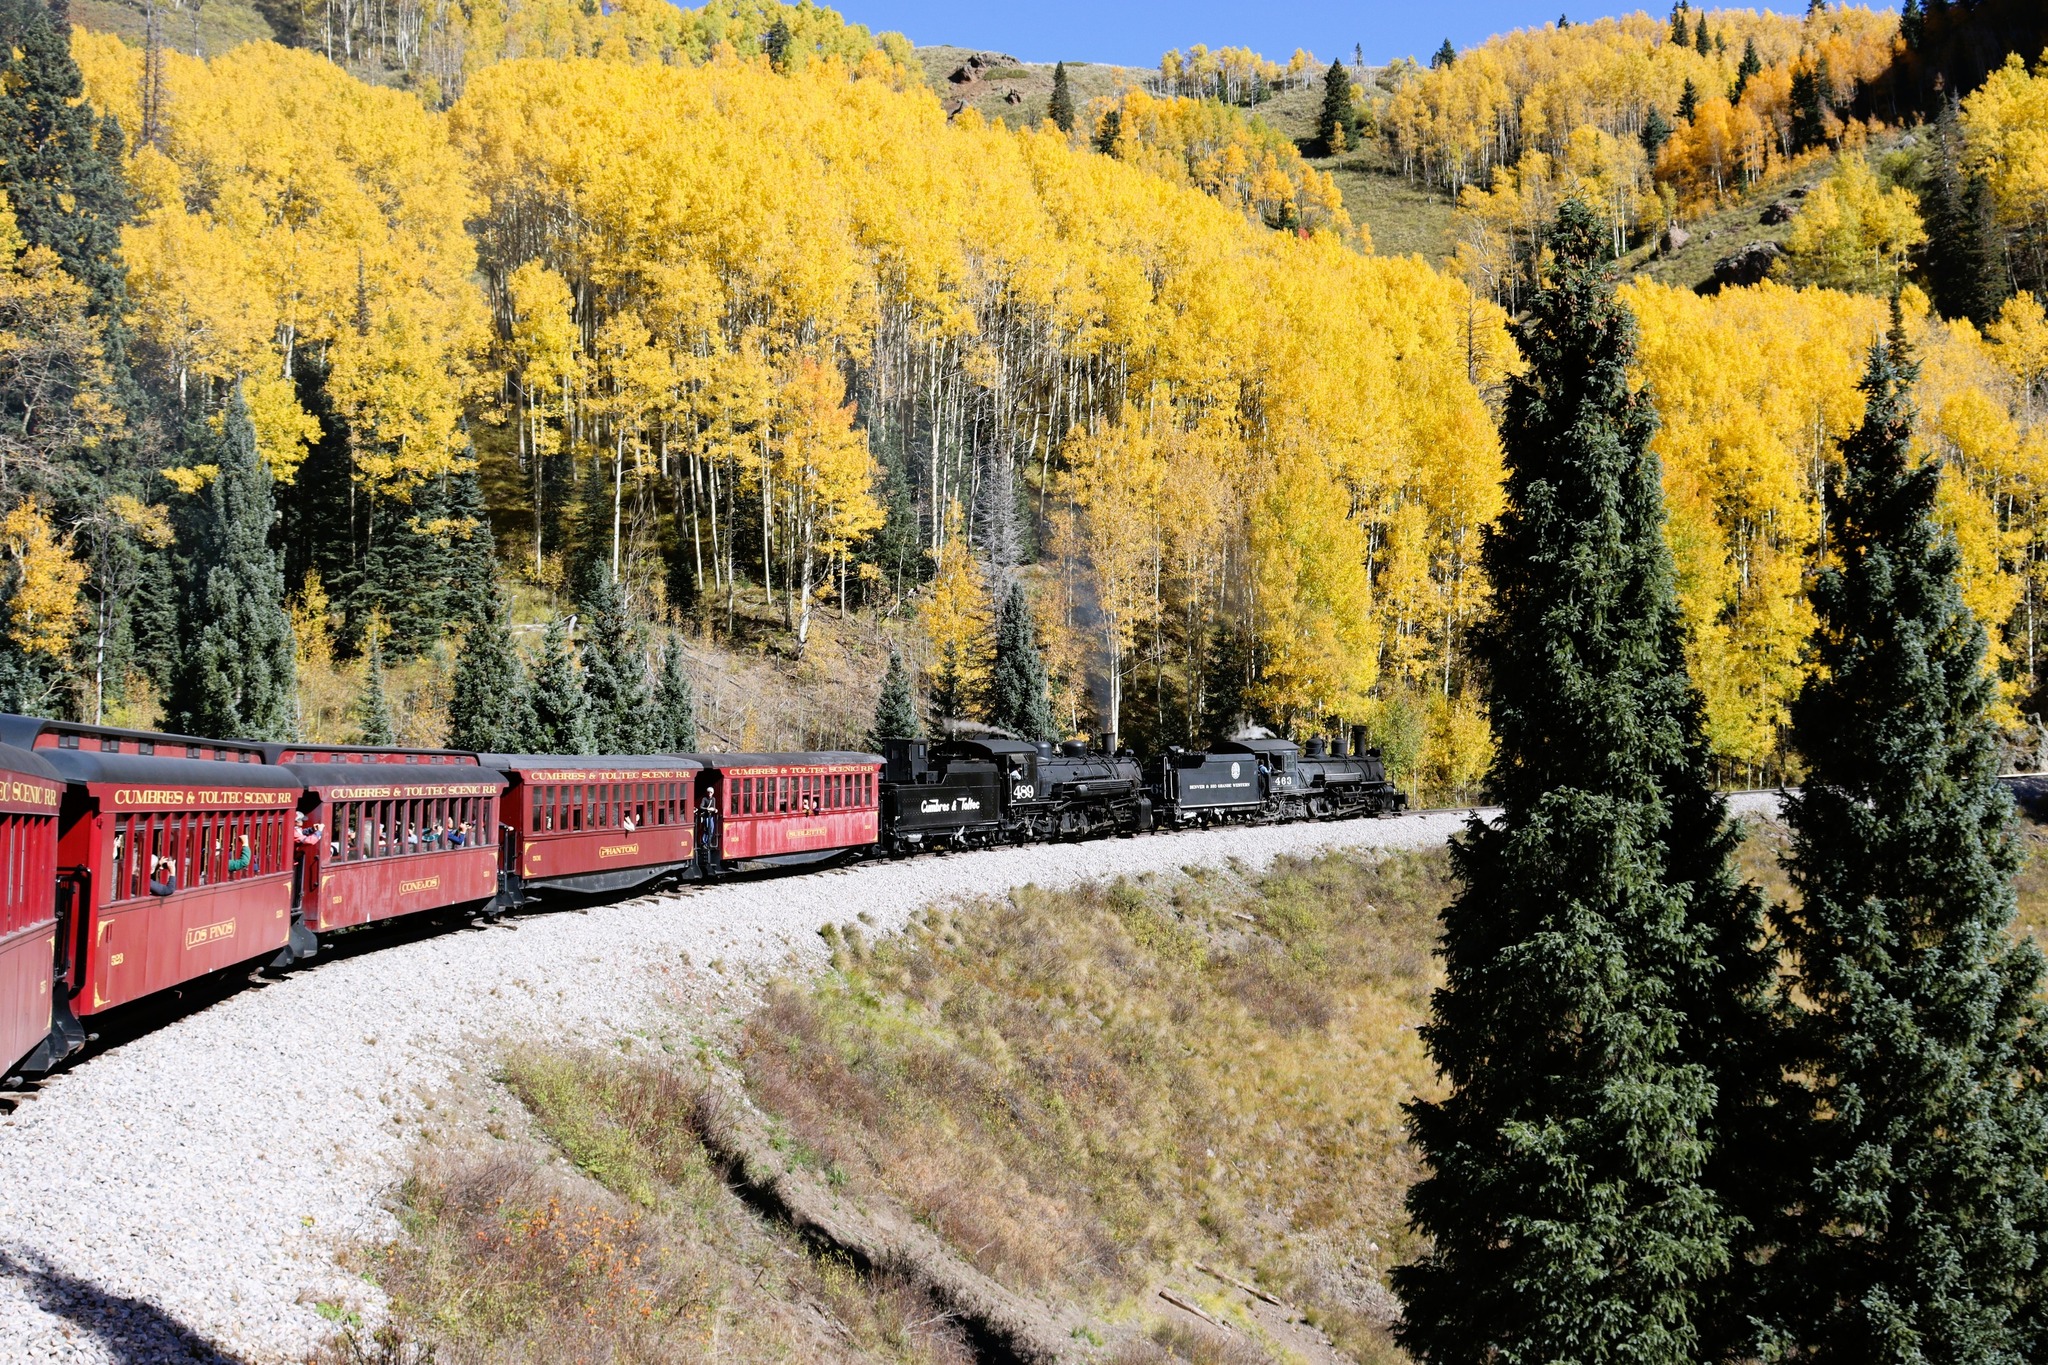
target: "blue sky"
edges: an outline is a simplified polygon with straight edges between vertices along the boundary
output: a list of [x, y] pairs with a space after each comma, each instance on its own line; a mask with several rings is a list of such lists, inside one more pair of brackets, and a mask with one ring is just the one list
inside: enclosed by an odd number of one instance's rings
[[1566, 0], [1440, 0], [1416, 2], [1314, 3], [1309, 0], [1180, 0], [1002, 0], [823, 0], [853, 20], [877, 30], [900, 30], [918, 44], [946, 43], [1000, 51], [1027, 61], [1074, 59], [1149, 66], [1167, 49], [1195, 44], [1248, 46], [1280, 61], [1301, 45], [1323, 60], [1351, 55], [1354, 44], [1362, 44], [1368, 60], [1377, 64], [1402, 55], [1426, 59], [1446, 37], [1462, 48], [1492, 34], [1554, 20], [1559, 14], [1545, 5], [1562, 3], [1569, 18], [1581, 19], [1645, 8], [1661, 17], [1669, 12], [1669, 0], [1643, 4], [1591, 3], [1581, 11]]

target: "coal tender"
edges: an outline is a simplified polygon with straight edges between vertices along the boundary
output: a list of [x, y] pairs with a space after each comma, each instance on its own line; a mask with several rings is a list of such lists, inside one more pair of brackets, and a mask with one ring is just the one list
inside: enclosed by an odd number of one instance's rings
[[1093, 753], [1077, 741], [1062, 745], [992, 738], [947, 740], [936, 744], [901, 739], [885, 741], [882, 801], [882, 845], [896, 855], [925, 849], [977, 847], [1002, 842], [1031, 842], [1150, 831], [1151, 809], [1139, 764], [1130, 755]]

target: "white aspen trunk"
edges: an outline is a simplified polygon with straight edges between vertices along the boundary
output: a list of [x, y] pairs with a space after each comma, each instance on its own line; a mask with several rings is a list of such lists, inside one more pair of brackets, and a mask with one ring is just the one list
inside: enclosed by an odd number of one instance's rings
[[615, 584], [619, 581], [620, 565], [622, 490], [623, 482], [623, 456], [624, 434], [622, 426], [615, 435], [615, 449], [614, 510], [612, 532], [611, 575]]

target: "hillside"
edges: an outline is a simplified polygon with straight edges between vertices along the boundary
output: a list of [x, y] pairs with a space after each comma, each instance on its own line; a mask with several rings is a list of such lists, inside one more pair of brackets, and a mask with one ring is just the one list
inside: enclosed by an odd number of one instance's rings
[[[950, 112], [971, 106], [984, 117], [1014, 127], [1031, 126], [1045, 117], [1052, 91], [1054, 64], [1021, 62], [999, 53], [945, 45], [915, 48], [915, 55], [930, 85]], [[1125, 86], [1141, 83], [1148, 73], [1145, 69], [1070, 60], [1066, 64], [1071, 91], [1078, 110], [1092, 99], [1112, 97]]]
[[[768, 982], [756, 1007], [674, 1017], [606, 1052], [510, 1046], [494, 1084], [439, 1098], [399, 1208], [402, 1236], [361, 1250], [357, 1264], [393, 1302], [392, 1337], [444, 1360], [561, 1358], [603, 1344], [616, 1360], [693, 1359], [714, 1339], [721, 1359], [966, 1362], [1007, 1341], [1019, 1357], [1042, 1360], [1040, 1342], [1123, 1365], [1393, 1362], [1385, 1269], [1411, 1252], [1399, 1200], [1414, 1167], [1401, 1131], [1400, 1102], [1431, 1083], [1414, 1028], [1437, 976], [1428, 950], [1446, 886], [1442, 853], [1324, 855], [1253, 875], [1212, 867], [927, 907], [903, 935], [876, 939], [859, 919], [825, 928], [829, 967]], [[908, 1247], [865, 1276], [884, 1243]], [[960, 1299], [1006, 1308], [999, 1324]]]
[[[159, 5], [160, 32], [166, 46], [194, 56], [216, 56], [244, 42], [274, 40], [274, 30], [257, 6], [245, 0], [184, 0], [180, 3]], [[114, 34], [139, 47], [145, 39], [145, 5], [138, 0], [70, 0], [69, 12], [72, 22], [87, 29]]]

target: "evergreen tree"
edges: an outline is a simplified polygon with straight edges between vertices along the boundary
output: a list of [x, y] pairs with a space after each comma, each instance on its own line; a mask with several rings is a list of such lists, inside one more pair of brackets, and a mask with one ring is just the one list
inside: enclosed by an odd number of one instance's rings
[[1061, 132], [1071, 134], [1075, 120], [1075, 107], [1064, 62], [1056, 63], [1047, 117]]
[[1678, 45], [1687, 45], [1691, 37], [1686, 20], [1688, 9], [1682, 1], [1673, 11], [1671, 19], [1671, 30], [1668, 41]]
[[1337, 155], [1351, 146], [1356, 127], [1356, 114], [1353, 106], [1351, 78], [1340, 62], [1333, 62], [1325, 75], [1323, 100], [1317, 123], [1317, 140], [1324, 156]]
[[1955, 100], [1945, 101], [1932, 124], [1929, 164], [1920, 202], [1927, 231], [1927, 280], [1934, 305], [1946, 319], [1968, 319], [1983, 326], [1995, 318], [2009, 291], [2003, 249], [1989, 187], [1982, 177], [1967, 174], [1963, 165], [1964, 137]]
[[583, 657], [584, 689], [588, 702], [592, 742], [597, 752], [623, 754], [658, 752], [653, 746], [659, 738], [647, 676], [645, 631], [633, 614], [624, 588], [605, 573], [584, 605], [589, 625]]
[[594, 752], [589, 706], [566, 621], [558, 616], [549, 621], [531, 677], [532, 728], [524, 749], [535, 754], [582, 754]]
[[188, 465], [215, 464], [219, 471], [190, 507], [180, 538], [184, 565], [179, 614], [182, 647], [173, 672], [168, 708], [170, 726], [185, 733], [269, 740], [290, 739], [298, 728], [294, 636], [283, 606], [285, 592], [279, 561], [267, 540], [275, 517], [271, 474], [258, 456], [246, 408], [238, 387], [216, 422], [197, 414], [186, 430], [181, 460]]
[[1704, 57], [1711, 54], [1711, 41], [1704, 12], [1698, 18], [1694, 39], [1694, 46], [1697, 54]]
[[1673, 127], [1656, 105], [1652, 104], [1647, 110], [1640, 134], [1640, 140], [1648, 160], [1654, 165], [1662, 146], [1668, 141], [1674, 131]]
[[373, 628], [369, 633], [365, 661], [365, 677], [363, 687], [352, 708], [352, 716], [356, 723], [357, 743], [368, 745], [393, 745], [397, 741], [388, 703], [382, 653], [382, 631]]
[[1698, 93], [1694, 82], [1688, 77], [1684, 82], [1677, 108], [1677, 115], [1688, 124], [1693, 123], [1696, 117], [1698, 105]]
[[694, 710], [694, 691], [692, 683], [682, 667], [682, 649], [672, 639], [663, 649], [663, 661], [654, 696], [655, 734], [653, 738], [659, 745], [651, 752], [668, 753], [688, 753], [697, 750], [698, 738]]
[[1924, 36], [1924, 18], [1918, 0], [1904, 0], [1899, 26], [1900, 37], [1909, 51], [1918, 52]]
[[1761, 73], [1762, 65], [1753, 37], [1746, 40], [1743, 56], [1738, 66], [1730, 97], [1732, 104], [1740, 102], [1750, 80]]
[[1820, 73], [1811, 67], [1793, 71], [1790, 87], [1790, 130], [1795, 153], [1824, 145], [1827, 141], [1826, 110]]
[[924, 735], [909, 675], [898, 652], [892, 649], [873, 725], [867, 740], [871, 749], [879, 750], [883, 740], [893, 738], [921, 739]]
[[1115, 155], [1121, 128], [1121, 111], [1117, 109], [1109, 109], [1104, 114], [1091, 144], [1094, 150], [1104, 155]]
[[477, 471], [473, 468], [448, 476], [444, 504], [445, 519], [450, 526], [449, 571], [444, 614], [446, 621], [480, 623], [490, 620], [497, 607], [495, 582], [496, 552], [489, 516]]
[[487, 618], [470, 626], [465, 632], [453, 675], [448, 745], [453, 748], [496, 753], [519, 752], [529, 739], [534, 722], [526, 677], [501, 604], [491, 599], [486, 603]]
[[1873, 345], [1862, 385], [1868, 406], [1826, 499], [1831, 559], [1813, 588], [1817, 666], [1792, 709], [1793, 740], [1809, 765], [1804, 788], [1784, 803], [1793, 843], [1785, 864], [1799, 901], [1773, 913], [1792, 968], [1787, 1007], [1804, 1104], [1788, 1108], [1786, 1126], [1800, 1179], [1771, 1268], [1785, 1350], [1811, 1362], [1998, 1362], [2042, 1359], [2048, 1116], [2041, 1086], [2048, 1064], [2039, 1000], [2044, 960], [2030, 939], [2010, 937], [2017, 856], [2010, 798], [2000, 785], [1984, 631], [1961, 598], [1959, 549], [1937, 520], [1938, 462], [1913, 463], [1911, 389], [1916, 377], [1895, 311], [1890, 344]]
[[1430, 61], [1433, 69], [1441, 69], [1453, 66], [1457, 59], [1457, 51], [1447, 37]]
[[1462, 890], [1443, 918], [1446, 977], [1423, 1035], [1452, 1094], [1411, 1106], [1411, 1130], [1432, 1172], [1409, 1193], [1409, 1213], [1432, 1250], [1394, 1273], [1405, 1311], [1399, 1339], [1421, 1361], [1677, 1362], [1712, 1357], [1714, 1323], [1741, 1318], [1721, 1282], [1742, 1249], [1739, 1218], [1717, 1186], [1745, 1119], [1766, 1021], [1756, 893], [1737, 884], [1728, 865], [1735, 837], [1713, 787], [1700, 701], [1687, 676], [1649, 398], [1628, 383], [1636, 333], [1606, 270], [1607, 230], [1593, 209], [1571, 200], [1547, 236], [1553, 262], [1518, 336], [1530, 368], [1512, 383], [1503, 421], [1507, 506], [1483, 551], [1496, 611], [1476, 642], [1498, 747], [1489, 779], [1503, 814], [1471, 822], [1453, 854]]
[[989, 687], [989, 723], [1027, 740], [1052, 740], [1058, 737], [1048, 700], [1046, 671], [1035, 641], [1035, 632], [1029, 603], [1021, 584], [1013, 582], [998, 617], [994, 658]]
[[785, 73], [789, 68], [790, 51], [793, 38], [792, 31], [784, 18], [778, 16], [771, 25], [763, 39], [763, 48], [774, 70]]
[[27, 242], [55, 250], [68, 274], [90, 288], [94, 308], [118, 334], [119, 308], [126, 287], [119, 234], [134, 212], [123, 170], [123, 137], [112, 116], [100, 117], [83, 97], [82, 77], [71, 55], [69, 29], [39, 0], [0, 0], [0, 149], [0, 182]]

